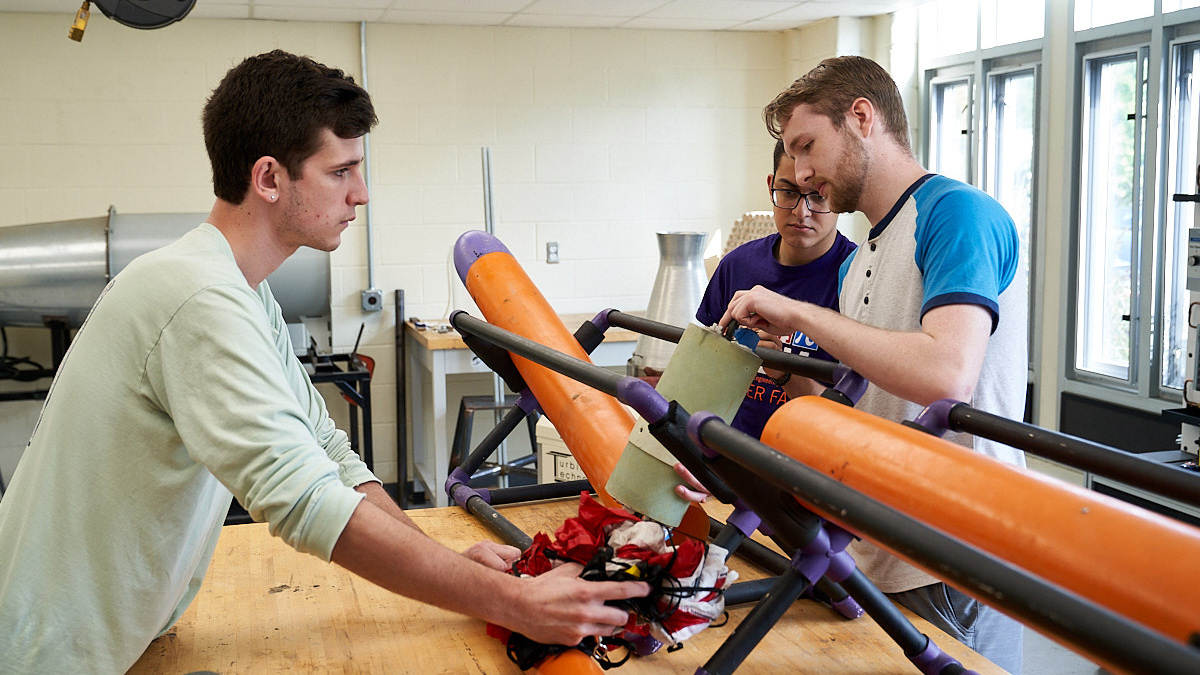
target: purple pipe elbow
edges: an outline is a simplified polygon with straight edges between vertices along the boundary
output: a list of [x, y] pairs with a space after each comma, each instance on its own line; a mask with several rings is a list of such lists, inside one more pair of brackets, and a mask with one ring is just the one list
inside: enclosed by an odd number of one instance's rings
[[848, 596], [844, 599], [839, 601], [835, 601], [831, 603], [832, 608], [846, 619], [859, 619], [865, 612], [858, 603], [852, 598]]
[[924, 408], [913, 422], [940, 436], [950, 429], [949, 415], [952, 408], [962, 402], [948, 398], [935, 401]]
[[618, 400], [631, 406], [646, 420], [651, 423], [659, 422], [666, 417], [669, 407], [669, 402], [648, 383], [635, 377], [623, 377], [618, 384]]
[[649, 635], [640, 635], [627, 632], [624, 636], [631, 644], [635, 653], [640, 657], [648, 656], [655, 653], [661, 649], [664, 644]]
[[615, 310], [612, 308], [607, 308], [597, 313], [591, 322], [601, 333], [605, 332], [611, 325], [608, 318], [610, 312]]
[[823, 528], [818, 531], [818, 535], [791, 559], [791, 567], [798, 572], [811, 583], [814, 583], [827, 573], [831, 559], [830, 557], [829, 540], [826, 532]]
[[453, 257], [456, 270], [461, 280], [465, 281], [470, 268], [477, 259], [489, 253], [498, 252], [511, 253], [496, 237], [484, 231], [473, 230], [464, 233], [458, 238], [454, 246]]
[[856, 404], [865, 393], [869, 383], [866, 379], [848, 367], [843, 364], [839, 364], [835, 369], [836, 380], [834, 388], [848, 398], [852, 404]]
[[466, 503], [473, 496], [478, 496], [490, 505], [490, 492], [487, 488], [479, 489], [470, 488], [469, 484], [470, 476], [460, 468], [455, 468], [450, 474], [445, 483], [445, 490], [450, 498], [454, 500], [460, 507], [466, 508]]
[[527, 415], [535, 411], [540, 411], [540, 405], [536, 398], [530, 390], [526, 387], [520, 394], [516, 403]]
[[747, 508], [739, 500], [736, 506], [726, 520], [726, 524], [734, 527], [745, 536], [750, 537], [758, 528], [761, 523], [761, 519], [751, 510]]
[[[920, 653], [909, 658], [925, 675], [939, 675], [948, 666], [952, 664], [962, 665], [955, 659], [941, 651], [933, 641], [927, 638], [927, 647]], [[962, 675], [979, 675], [974, 671], [964, 670]]]
[[704, 456], [711, 459], [719, 456], [716, 452], [707, 446], [701, 439], [700, 430], [703, 425], [714, 418], [720, 420], [720, 417], [714, 413], [706, 411], [701, 411], [694, 414], [690, 415], [687, 425], [687, 432], [690, 439], [701, 449]]
[[826, 576], [832, 581], [839, 583], [850, 577], [856, 569], [856, 564], [852, 556], [843, 550], [832, 554], [828, 570], [826, 572]]

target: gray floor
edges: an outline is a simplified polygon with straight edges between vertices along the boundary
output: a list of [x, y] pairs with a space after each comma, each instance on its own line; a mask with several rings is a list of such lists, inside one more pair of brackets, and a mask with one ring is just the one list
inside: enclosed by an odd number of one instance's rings
[[1024, 639], [1023, 675], [1101, 675], [1108, 672], [1098, 668], [1095, 664], [1031, 629], [1026, 628]]

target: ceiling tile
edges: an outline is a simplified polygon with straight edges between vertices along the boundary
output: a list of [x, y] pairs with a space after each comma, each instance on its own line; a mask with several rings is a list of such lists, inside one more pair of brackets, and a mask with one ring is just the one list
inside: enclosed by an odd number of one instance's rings
[[558, 28], [614, 28], [619, 27], [631, 17], [603, 15], [573, 15], [521, 13], [514, 15], [503, 23], [508, 26]]
[[264, 6], [256, 3], [253, 9], [253, 18], [269, 20], [287, 20], [313, 22], [376, 22], [380, 20], [385, 10], [379, 9], [361, 9], [338, 7]]
[[[450, 14], [461, 12], [476, 14], [481, 13], [503, 14], [508, 13], [516, 13], [529, 4], [530, 0], [391, 0], [388, 7], [392, 10], [418, 11]], [[326, 0], [334, 3], [338, 0]]]
[[[330, 10], [339, 9], [368, 9], [383, 10], [390, 6], [394, 0], [265, 0], [253, 0], [252, 4], [256, 8], [281, 6], [286, 7], [324, 9]], [[204, 0], [197, 0], [197, 4], [203, 4]]]
[[571, 17], [588, 16], [631, 17], [641, 16], [673, 1], [671, 0], [607, 0], [603, 2], [592, 0], [536, 0], [521, 10], [521, 15], [559, 15]]
[[646, 18], [699, 19], [708, 19], [734, 21], [747, 21], [766, 17], [792, 7], [799, 3], [790, 0], [676, 0], [647, 13]]
[[249, 19], [251, 15], [249, 2], [235, 3], [218, 3], [203, 1], [196, 4], [185, 18], [224, 19]]
[[656, 30], [668, 29], [683, 30], [718, 31], [727, 29], [745, 22], [741, 20], [702, 18], [693, 19], [677, 18], [638, 17], [621, 24], [621, 28]]
[[512, 17], [512, 13], [488, 12], [456, 12], [416, 11], [389, 9], [384, 12], [382, 21], [389, 23], [438, 25], [482, 26], [497, 25], [504, 25], [506, 20]]

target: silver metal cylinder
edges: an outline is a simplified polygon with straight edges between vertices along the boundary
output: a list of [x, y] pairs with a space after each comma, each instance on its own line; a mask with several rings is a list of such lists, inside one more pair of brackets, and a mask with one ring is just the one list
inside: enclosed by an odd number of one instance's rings
[[[80, 326], [107, 282], [137, 256], [171, 243], [206, 220], [207, 213], [118, 214], [114, 210], [104, 217], [0, 228], [0, 326], [43, 326], [52, 321], [64, 322], [72, 327]], [[296, 321], [303, 317], [324, 317], [330, 314], [330, 270], [328, 253], [302, 247], [267, 279], [287, 321]]]
[[[659, 266], [646, 311], [647, 319], [678, 326], [685, 326], [692, 322], [708, 282], [703, 259], [707, 234], [698, 232], [656, 232], [660, 258]], [[627, 364], [630, 375], [642, 376], [648, 367], [659, 372], [664, 370], [675, 348], [674, 343], [644, 335], [638, 338], [633, 355]]]
[[0, 325], [29, 326], [43, 326], [50, 322], [61, 322], [79, 327], [108, 279], [107, 237], [108, 217], [85, 219], [0, 228]]

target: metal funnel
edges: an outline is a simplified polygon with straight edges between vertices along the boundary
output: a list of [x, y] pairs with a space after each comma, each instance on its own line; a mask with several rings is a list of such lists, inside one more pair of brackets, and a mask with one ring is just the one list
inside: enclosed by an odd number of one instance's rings
[[[659, 266], [646, 313], [648, 319], [676, 326], [685, 326], [692, 322], [707, 285], [707, 279], [703, 258], [708, 233], [692, 232], [656, 232], [660, 256]], [[637, 376], [645, 375], [645, 368], [663, 371], [676, 347], [674, 343], [644, 335], [638, 338], [633, 355], [628, 363], [629, 374]]]

